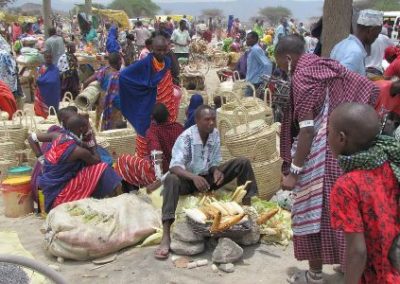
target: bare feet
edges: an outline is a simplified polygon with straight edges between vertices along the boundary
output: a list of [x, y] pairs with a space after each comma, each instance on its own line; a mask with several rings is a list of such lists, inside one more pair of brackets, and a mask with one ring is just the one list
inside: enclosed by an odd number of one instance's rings
[[156, 181], [146, 187], [146, 190], [147, 194], [150, 194], [161, 186], [161, 182], [160, 180], [156, 180]]
[[160, 260], [164, 260], [168, 258], [169, 257], [170, 245], [171, 242], [170, 235], [164, 233], [160, 244], [156, 250], [155, 253], [155, 258]]

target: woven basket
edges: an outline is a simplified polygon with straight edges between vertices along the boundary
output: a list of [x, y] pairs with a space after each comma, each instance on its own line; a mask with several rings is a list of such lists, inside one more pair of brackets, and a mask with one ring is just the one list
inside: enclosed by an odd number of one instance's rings
[[[245, 157], [254, 162], [260, 162], [270, 160], [276, 153], [276, 128], [268, 126], [264, 120], [256, 120], [238, 126], [228, 131], [225, 135], [225, 143], [231, 154], [235, 157]], [[241, 110], [245, 113], [247, 111]]]
[[47, 118], [43, 121], [43, 123], [48, 124], [58, 124], [58, 120], [57, 113], [56, 109], [52, 106], [50, 106], [49, 109], [49, 114]]
[[0, 141], [0, 157], [5, 160], [14, 161], [15, 161], [15, 143], [11, 141], [7, 133], [7, 135], [6, 138], [1, 138]]
[[72, 93], [70, 92], [66, 92], [63, 97], [62, 101], [60, 103], [59, 107], [60, 109], [70, 106], [74, 106], [75, 104]]
[[195, 89], [198, 90], [204, 90], [205, 88], [205, 77], [202, 73], [198, 72], [200, 73], [184, 73], [180, 74], [181, 84], [182, 87], [187, 89], [189, 87], [190, 83], [194, 83], [195, 85]]
[[274, 158], [266, 162], [252, 163], [252, 167], [254, 172], [258, 187], [258, 194], [260, 198], [268, 200], [280, 189], [281, 185], [281, 171], [282, 161], [277, 154]]
[[100, 89], [100, 84], [96, 81], [94, 82], [93, 82], [86, 88], [76, 97], [75, 102], [77, 107], [82, 110], [86, 110], [93, 109], [100, 96], [101, 88]]
[[17, 150], [21, 150], [25, 149], [25, 144], [24, 142], [28, 135], [28, 129], [22, 126], [22, 119], [20, 116], [20, 122], [16, 122], [17, 118], [18, 120], [18, 115], [15, 116], [13, 116], [13, 120], [7, 122], [3, 121], [3, 125], [0, 126], [0, 137], [7, 139], [8, 139], [14, 143], [15, 147], [14, 151]]
[[[115, 159], [122, 154], [129, 154], [133, 155], [135, 153], [136, 141], [136, 133], [134, 129], [130, 128], [126, 128], [124, 129], [115, 129], [111, 130], [99, 131], [97, 134], [98, 139], [102, 139], [109, 144], [108, 150], [113, 157]], [[100, 121], [100, 126], [102, 121], [102, 115]]]
[[1, 182], [7, 178], [9, 168], [10, 168], [16, 165], [16, 163], [15, 161], [0, 159], [0, 182]]
[[203, 90], [204, 91], [198, 90], [189, 90], [183, 89], [183, 92], [186, 92], [187, 100], [187, 104], [190, 100], [190, 99], [194, 94], [198, 94], [202, 96], [203, 98], [203, 104], [208, 105], [209, 105], [209, 97], [207, 91]]
[[222, 163], [224, 163], [234, 158], [231, 154], [229, 150], [226, 146], [221, 146], [220, 150], [221, 148]]
[[213, 59], [213, 65], [217, 68], [219, 68], [227, 66], [228, 60], [228, 54], [226, 53], [214, 53], [213, 56], [212, 61]]
[[178, 115], [176, 121], [181, 124], [184, 125], [184, 124], [186, 120], [186, 110], [188, 106], [189, 103], [188, 98], [188, 93], [186, 89], [182, 88], [182, 95], [179, 107]]

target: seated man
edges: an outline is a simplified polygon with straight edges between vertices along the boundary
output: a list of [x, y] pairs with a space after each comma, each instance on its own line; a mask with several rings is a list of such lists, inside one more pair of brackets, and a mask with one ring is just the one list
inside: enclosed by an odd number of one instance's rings
[[163, 235], [161, 243], [155, 253], [155, 257], [159, 259], [164, 259], [168, 258], [170, 246], [170, 228], [175, 218], [175, 213], [180, 195], [192, 194], [196, 192], [205, 192], [217, 189], [237, 178], [238, 185], [242, 185], [247, 181], [251, 181], [248, 191], [243, 200], [243, 204], [250, 205], [251, 201], [251, 197], [256, 195], [258, 190], [253, 170], [249, 160], [244, 158], [237, 158], [220, 165], [221, 159], [219, 131], [215, 128], [216, 122], [216, 112], [210, 106], [202, 105], [196, 111], [195, 116], [196, 124], [183, 132], [176, 141], [172, 151], [172, 157], [170, 165], [170, 173], [165, 179], [164, 184], [162, 214], [163, 228]]
[[[155, 183], [156, 179], [154, 167], [150, 158], [151, 151], [156, 150], [163, 152], [163, 171], [165, 174], [168, 170], [171, 157], [172, 148], [179, 135], [183, 132], [183, 128], [181, 124], [174, 122], [168, 122], [170, 115], [165, 105], [158, 102], [153, 109], [152, 116], [152, 121], [149, 129], [147, 130], [145, 138], [147, 143], [144, 143], [146, 149], [142, 149], [138, 152], [146, 154], [143, 157], [124, 154], [118, 158], [115, 169], [118, 174], [122, 177], [124, 185], [128, 190], [142, 186], [147, 186], [150, 191], [160, 185], [160, 182]], [[148, 186], [153, 184], [153, 186]]]
[[[69, 118], [66, 125], [67, 130], [62, 129], [59, 133], [55, 132], [44, 134], [39, 134], [33, 133], [29, 140], [32, 148], [38, 158], [43, 164], [43, 172], [38, 178], [38, 187], [42, 189], [45, 199], [45, 208], [47, 212], [58, 205], [67, 202], [83, 199], [89, 197], [101, 198], [111, 195], [120, 189], [121, 181], [111, 167], [101, 161], [100, 157], [96, 151], [96, 142], [85, 136], [91, 136], [88, 119], [80, 115], [76, 115]], [[52, 142], [50, 149], [43, 156], [38, 142]], [[90, 140], [91, 143], [85, 144], [84, 140]]]

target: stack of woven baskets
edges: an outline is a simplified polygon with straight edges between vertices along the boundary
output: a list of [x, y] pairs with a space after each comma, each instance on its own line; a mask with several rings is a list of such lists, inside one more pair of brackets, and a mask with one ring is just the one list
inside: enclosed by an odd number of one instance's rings
[[[254, 114], [251, 117], [248, 110], [243, 106], [239, 106], [234, 110], [231, 118], [220, 118], [220, 128], [222, 124], [229, 128], [220, 136], [223, 137], [222, 155], [224, 156], [225, 148], [229, 150], [230, 157], [243, 157], [247, 158], [251, 161], [259, 189], [259, 196], [264, 199], [269, 199], [280, 189], [281, 167], [282, 162], [277, 153], [276, 140], [276, 127], [269, 125], [260, 113], [258, 119]], [[235, 124], [231, 123], [236, 120]], [[244, 120], [244, 124], [240, 122]]]
[[184, 88], [188, 89], [192, 82], [195, 86], [195, 89], [198, 90], [204, 90], [205, 88], [205, 77], [203, 73], [199, 72], [192, 71], [190, 72], [185, 72], [180, 75], [181, 82], [181, 86]]

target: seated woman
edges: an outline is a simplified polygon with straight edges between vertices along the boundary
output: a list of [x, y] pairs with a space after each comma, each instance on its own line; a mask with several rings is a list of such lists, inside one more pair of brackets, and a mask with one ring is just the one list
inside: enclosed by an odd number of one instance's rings
[[59, 105], [61, 93], [61, 82], [58, 68], [52, 63], [53, 58], [50, 51], [45, 51], [44, 56], [45, 64], [41, 66], [38, 72], [38, 77], [36, 81], [37, 87], [35, 92], [35, 96], [34, 109], [36, 115], [46, 118], [49, 114], [49, 107], [54, 107], [57, 112]]
[[[32, 133], [29, 138], [29, 142], [38, 159], [43, 165], [43, 171], [38, 177], [37, 186], [42, 189], [45, 199], [45, 206], [46, 212], [63, 203], [83, 199], [88, 197], [101, 198], [109, 196], [119, 192], [121, 184], [121, 180], [111, 167], [105, 163], [101, 161], [99, 154], [95, 151], [96, 147], [96, 143], [92, 138], [88, 119], [80, 115], [74, 115], [67, 120], [67, 129], [62, 129], [59, 133], [55, 132], [44, 134], [40, 134]], [[51, 142], [51, 147], [47, 152], [43, 154], [39, 146], [39, 142]], [[88, 141], [91, 143], [84, 143]]]
[[96, 108], [97, 116], [97, 120], [99, 123], [101, 115], [103, 114], [102, 125], [96, 125], [97, 128], [101, 130], [107, 130], [121, 128], [120, 126], [123, 122], [123, 117], [120, 110], [119, 82], [120, 70], [122, 63], [120, 53], [110, 53], [108, 60], [110, 65], [100, 69], [92, 76], [85, 81], [82, 88], [86, 88], [91, 83], [97, 80], [100, 84], [102, 91], [98, 106]]
[[152, 121], [149, 129], [147, 130], [145, 138], [146, 142], [146, 149], [141, 149], [140, 152], [144, 154], [141, 158], [137, 152], [135, 156], [125, 154], [119, 157], [116, 163], [115, 170], [123, 179], [123, 183], [127, 192], [145, 185], [149, 192], [157, 188], [160, 184], [156, 177], [154, 167], [150, 158], [151, 151], [155, 150], [163, 152], [162, 170], [164, 174], [168, 171], [171, 158], [171, 152], [174, 144], [179, 135], [183, 132], [183, 128], [181, 124], [174, 122], [168, 122], [170, 115], [165, 105], [158, 102], [153, 108], [152, 117]]
[[190, 99], [190, 102], [188, 108], [186, 112], [186, 116], [187, 118], [184, 125], [184, 129], [187, 129], [194, 125], [195, 125], [195, 112], [198, 107], [203, 104], [203, 98], [202, 96], [198, 94], [194, 94]]

